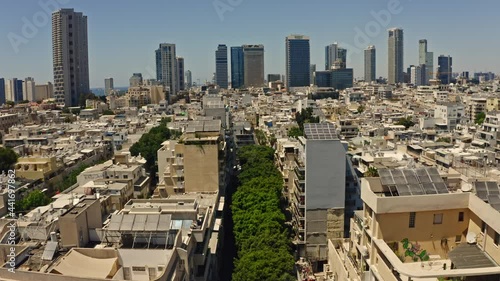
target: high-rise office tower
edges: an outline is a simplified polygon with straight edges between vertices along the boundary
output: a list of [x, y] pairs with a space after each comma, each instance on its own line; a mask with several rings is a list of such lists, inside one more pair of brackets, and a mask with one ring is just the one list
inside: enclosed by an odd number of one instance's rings
[[177, 88], [180, 92], [181, 91], [185, 90], [185, 86], [184, 71], [185, 67], [184, 66], [184, 58], [182, 57], [178, 57], [176, 58], [177, 68], [177, 73], [178, 71], [177, 80]]
[[449, 84], [451, 83], [452, 75], [452, 57], [450, 56], [440, 55], [438, 58], [438, 64], [437, 79], [441, 81], [442, 84]]
[[310, 74], [310, 48], [309, 37], [301, 35], [291, 35], [286, 38], [285, 42], [286, 44], [286, 85], [288, 90], [292, 87], [300, 87], [309, 86], [311, 81]]
[[189, 70], [188, 69], [185, 73], [185, 79], [187, 88], [193, 87], [192, 86], [192, 72]]
[[244, 64], [243, 47], [231, 47], [231, 88], [235, 89], [240, 88], [244, 85]]
[[264, 45], [243, 45], [243, 63], [244, 83], [245, 87], [262, 87], [264, 84]]
[[364, 78], [366, 82], [371, 82], [376, 80], [376, 51], [375, 46], [372, 45], [367, 47], [368, 48], [364, 50]]
[[156, 51], [156, 70], [157, 80], [161, 82], [170, 93], [176, 94], [178, 91], [178, 83], [177, 79], [178, 74], [177, 69], [176, 48], [175, 44], [166, 43], [162, 43]]
[[411, 83], [416, 86], [420, 86], [425, 84], [426, 69], [426, 65], [424, 64], [420, 64], [422, 65], [414, 66], [416, 65], [411, 65], [407, 71], [409, 75], [410, 79], [410, 83]]
[[6, 100], [9, 101], [18, 102], [23, 100], [23, 81], [16, 78], [8, 79], [5, 85], [5, 90]]
[[80, 94], [82, 95], [90, 93], [89, 78], [88, 49], [87, 22], [87, 17], [80, 12], [75, 12], [74, 9], [61, 9], [52, 13], [52, 39], [53, 61], [54, 85], [54, 97], [58, 106], [75, 106], [79, 105]]
[[219, 44], [217, 50], [215, 51], [216, 69], [216, 83], [219, 87], [223, 89], [227, 89], [228, 87], [228, 55], [227, 46], [223, 44]]
[[5, 80], [4, 78], [0, 78], [0, 106], [6, 103], [6, 99], [5, 84]]
[[336, 62], [338, 66], [335, 68], [345, 69], [347, 66], [347, 49], [338, 47], [340, 48], [337, 49], [337, 58], [335, 62], [334, 63], [335, 66]]
[[316, 64], [311, 64], [310, 67], [310, 83], [308, 84], [314, 85], [315, 83], [315, 76], [316, 68]]
[[325, 47], [325, 70], [330, 70], [333, 66], [338, 57], [338, 44], [336, 43], [332, 44], [331, 44]]
[[428, 85], [429, 84], [429, 80], [434, 78], [434, 76], [433, 52], [428, 52], [427, 47], [427, 41], [426, 39], [423, 39], [419, 40], [419, 64], [421, 65], [425, 65], [426, 69], [425, 76], [423, 77], [424, 81], [424, 85]]
[[403, 65], [404, 63], [403, 58], [404, 54], [403, 35], [403, 30], [399, 28], [393, 28], [388, 30], [388, 82], [389, 84], [404, 83], [404, 78]]
[[23, 94], [23, 100], [34, 101], [34, 99], [36, 91], [36, 87], [34, 78], [30, 77], [27, 77], [23, 82], [22, 86]]
[[130, 87], [134, 87], [141, 86], [143, 83], [143, 78], [142, 73], [133, 73], [133, 74], [129, 80]]
[[105, 95], [109, 95], [110, 93], [114, 88], [114, 83], [113, 78], [105, 78]]

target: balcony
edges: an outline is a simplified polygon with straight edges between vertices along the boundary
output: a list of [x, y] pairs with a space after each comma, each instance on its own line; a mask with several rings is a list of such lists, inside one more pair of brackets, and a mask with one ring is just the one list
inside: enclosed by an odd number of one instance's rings
[[183, 161], [183, 157], [176, 157], [173, 163], [173, 166], [182, 166], [184, 165]]
[[305, 180], [294, 179], [295, 187], [296, 185], [297, 191], [298, 189], [300, 193], [304, 193], [305, 191]]

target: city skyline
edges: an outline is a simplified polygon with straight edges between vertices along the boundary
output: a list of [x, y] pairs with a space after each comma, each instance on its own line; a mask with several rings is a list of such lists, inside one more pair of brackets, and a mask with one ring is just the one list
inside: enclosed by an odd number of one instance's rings
[[[363, 76], [363, 50], [369, 45], [375, 45], [382, 51], [377, 52], [377, 75], [387, 77], [387, 47], [386, 30], [392, 27], [399, 27], [405, 30], [404, 58], [405, 68], [412, 64], [418, 65], [418, 40], [426, 37], [435, 54], [449, 54], [457, 59], [453, 69], [472, 72], [487, 71], [500, 72], [500, 66], [492, 61], [497, 44], [482, 44], [476, 57], [468, 56], [467, 49], [494, 32], [494, 17], [487, 17], [493, 9], [481, 10], [482, 18], [461, 17], [462, 12], [469, 14], [482, 6], [466, 2], [455, 2], [457, 20], [442, 21], [432, 16], [439, 14], [440, 7], [447, 7], [449, 3], [435, 3], [432, 10], [412, 2], [399, 1], [400, 12], [392, 15], [387, 24], [378, 24], [379, 33], [371, 37], [375, 27], [368, 34], [363, 31], [368, 24], [376, 21], [374, 15], [387, 10], [388, 2], [364, 2], [361, 9], [358, 4], [341, 3], [339, 8], [345, 8], [347, 12], [335, 19], [320, 19], [334, 5], [325, 1], [322, 9], [305, 10], [309, 5], [293, 0], [287, 5], [263, 2], [243, 2], [222, 13], [210, 2], [195, 5], [170, 4], [183, 11], [166, 20], [155, 17], [164, 3], [153, 3], [160, 8], [151, 10], [152, 15], [138, 22], [131, 16], [153, 5], [141, 5], [130, 2], [120, 2], [121, 17], [110, 22], [109, 16], [116, 4], [93, 1], [79, 2], [74, 1], [58, 8], [72, 8], [88, 16], [90, 87], [104, 87], [104, 77], [115, 77], [116, 86], [124, 86], [133, 72], [141, 72], [147, 78], [155, 78], [155, 63], [150, 54], [162, 42], [176, 43], [178, 54], [186, 59], [186, 68], [193, 72], [193, 82], [210, 80], [214, 70], [213, 49], [222, 41], [228, 46], [240, 46], [244, 44], [263, 44], [266, 50], [265, 63], [265, 74], [274, 73], [285, 74], [285, 53], [282, 38], [290, 34], [300, 33], [311, 38], [311, 64], [324, 65], [324, 46], [336, 42], [348, 51], [348, 65], [354, 69], [356, 79]], [[8, 38], [9, 34], [21, 35], [25, 21], [32, 21], [33, 15], [43, 10], [37, 1], [26, 1], [24, 9], [14, 9], [4, 18], [0, 33], [6, 39], [1, 42], [1, 57], [0, 76], [8, 79], [13, 78], [34, 77], [36, 81], [44, 82], [53, 80], [51, 69], [50, 23], [35, 27], [36, 31], [17, 46], [17, 54]], [[286, 11], [306, 11], [304, 17], [312, 19], [304, 24], [280, 17], [281, 32], [262, 31], [275, 19], [268, 19], [263, 15], [264, 20], [255, 24], [246, 24], [255, 19], [251, 12], [259, 9], [266, 4], [265, 15], [277, 7]], [[160, 28], [191, 14], [199, 14], [203, 12], [208, 15], [202, 21], [195, 18], [194, 23], [175, 29], [159, 32]], [[318, 29], [317, 24], [342, 25], [342, 29]], [[438, 22], [449, 31], [445, 39], [435, 27]], [[419, 14], [425, 12], [429, 20], [421, 23]], [[4, 3], [5, 8], [13, 7], [14, 0]], [[134, 32], [142, 36], [135, 44]], [[463, 34], [467, 34], [469, 43], [463, 43]], [[493, 8], [500, 5], [493, 1], [488, 1]], [[481, 26], [481, 32], [475, 32], [478, 22]], [[369, 35], [367, 40], [363, 40], [360, 34]], [[192, 43], [196, 41], [205, 41], [203, 45]], [[220, 29], [217, 34], [212, 33], [215, 27]], [[461, 28], [457, 30], [451, 28], [459, 24]], [[121, 33], [122, 28], [127, 28], [127, 33]], [[360, 45], [356, 41], [367, 41]]]

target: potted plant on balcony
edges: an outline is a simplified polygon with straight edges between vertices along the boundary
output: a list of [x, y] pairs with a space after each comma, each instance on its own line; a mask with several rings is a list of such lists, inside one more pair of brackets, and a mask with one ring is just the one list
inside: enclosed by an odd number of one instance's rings
[[419, 260], [423, 262], [429, 260], [429, 255], [428, 255], [426, 250], [422, 250], [420, 245], [416, 242], [412, 243], [406, 238], [401, 241], [405, 250], [405, 257], [410, 257], [415, 263]]

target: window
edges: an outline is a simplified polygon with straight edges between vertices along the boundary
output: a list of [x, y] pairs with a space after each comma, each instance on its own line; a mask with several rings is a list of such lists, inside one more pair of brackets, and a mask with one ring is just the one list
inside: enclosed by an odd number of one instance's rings
[[459, 212], [458, 220], [459, 222], [463, 222], [464, 220], [464, 212]]
[[456, 243], [460, 243], [461, 242], [461, 238], [462, 236], [461, 235], [457, 235], [455, 241]]
[[433, 224], [442, 224], [443, 216], [442, 212], [441, 214], [434, 214], [434, 219]]
[[128, 179], [128, 175], [123, 175], [124, 180], [125, 179]]
[[496, 232], [495, 233], [494, 242], [496, 246], [499, 246], [500, 240], [500, 234]]
[[486, 232], [486, 226], [487, 226], [485, 222], [483, 220], [481, 228], [481, 232], [484, 233]]
[[415, 226], [416, 213], [414, 212], [410, 212], [409, 221], [409, 228], [414, 228]]

